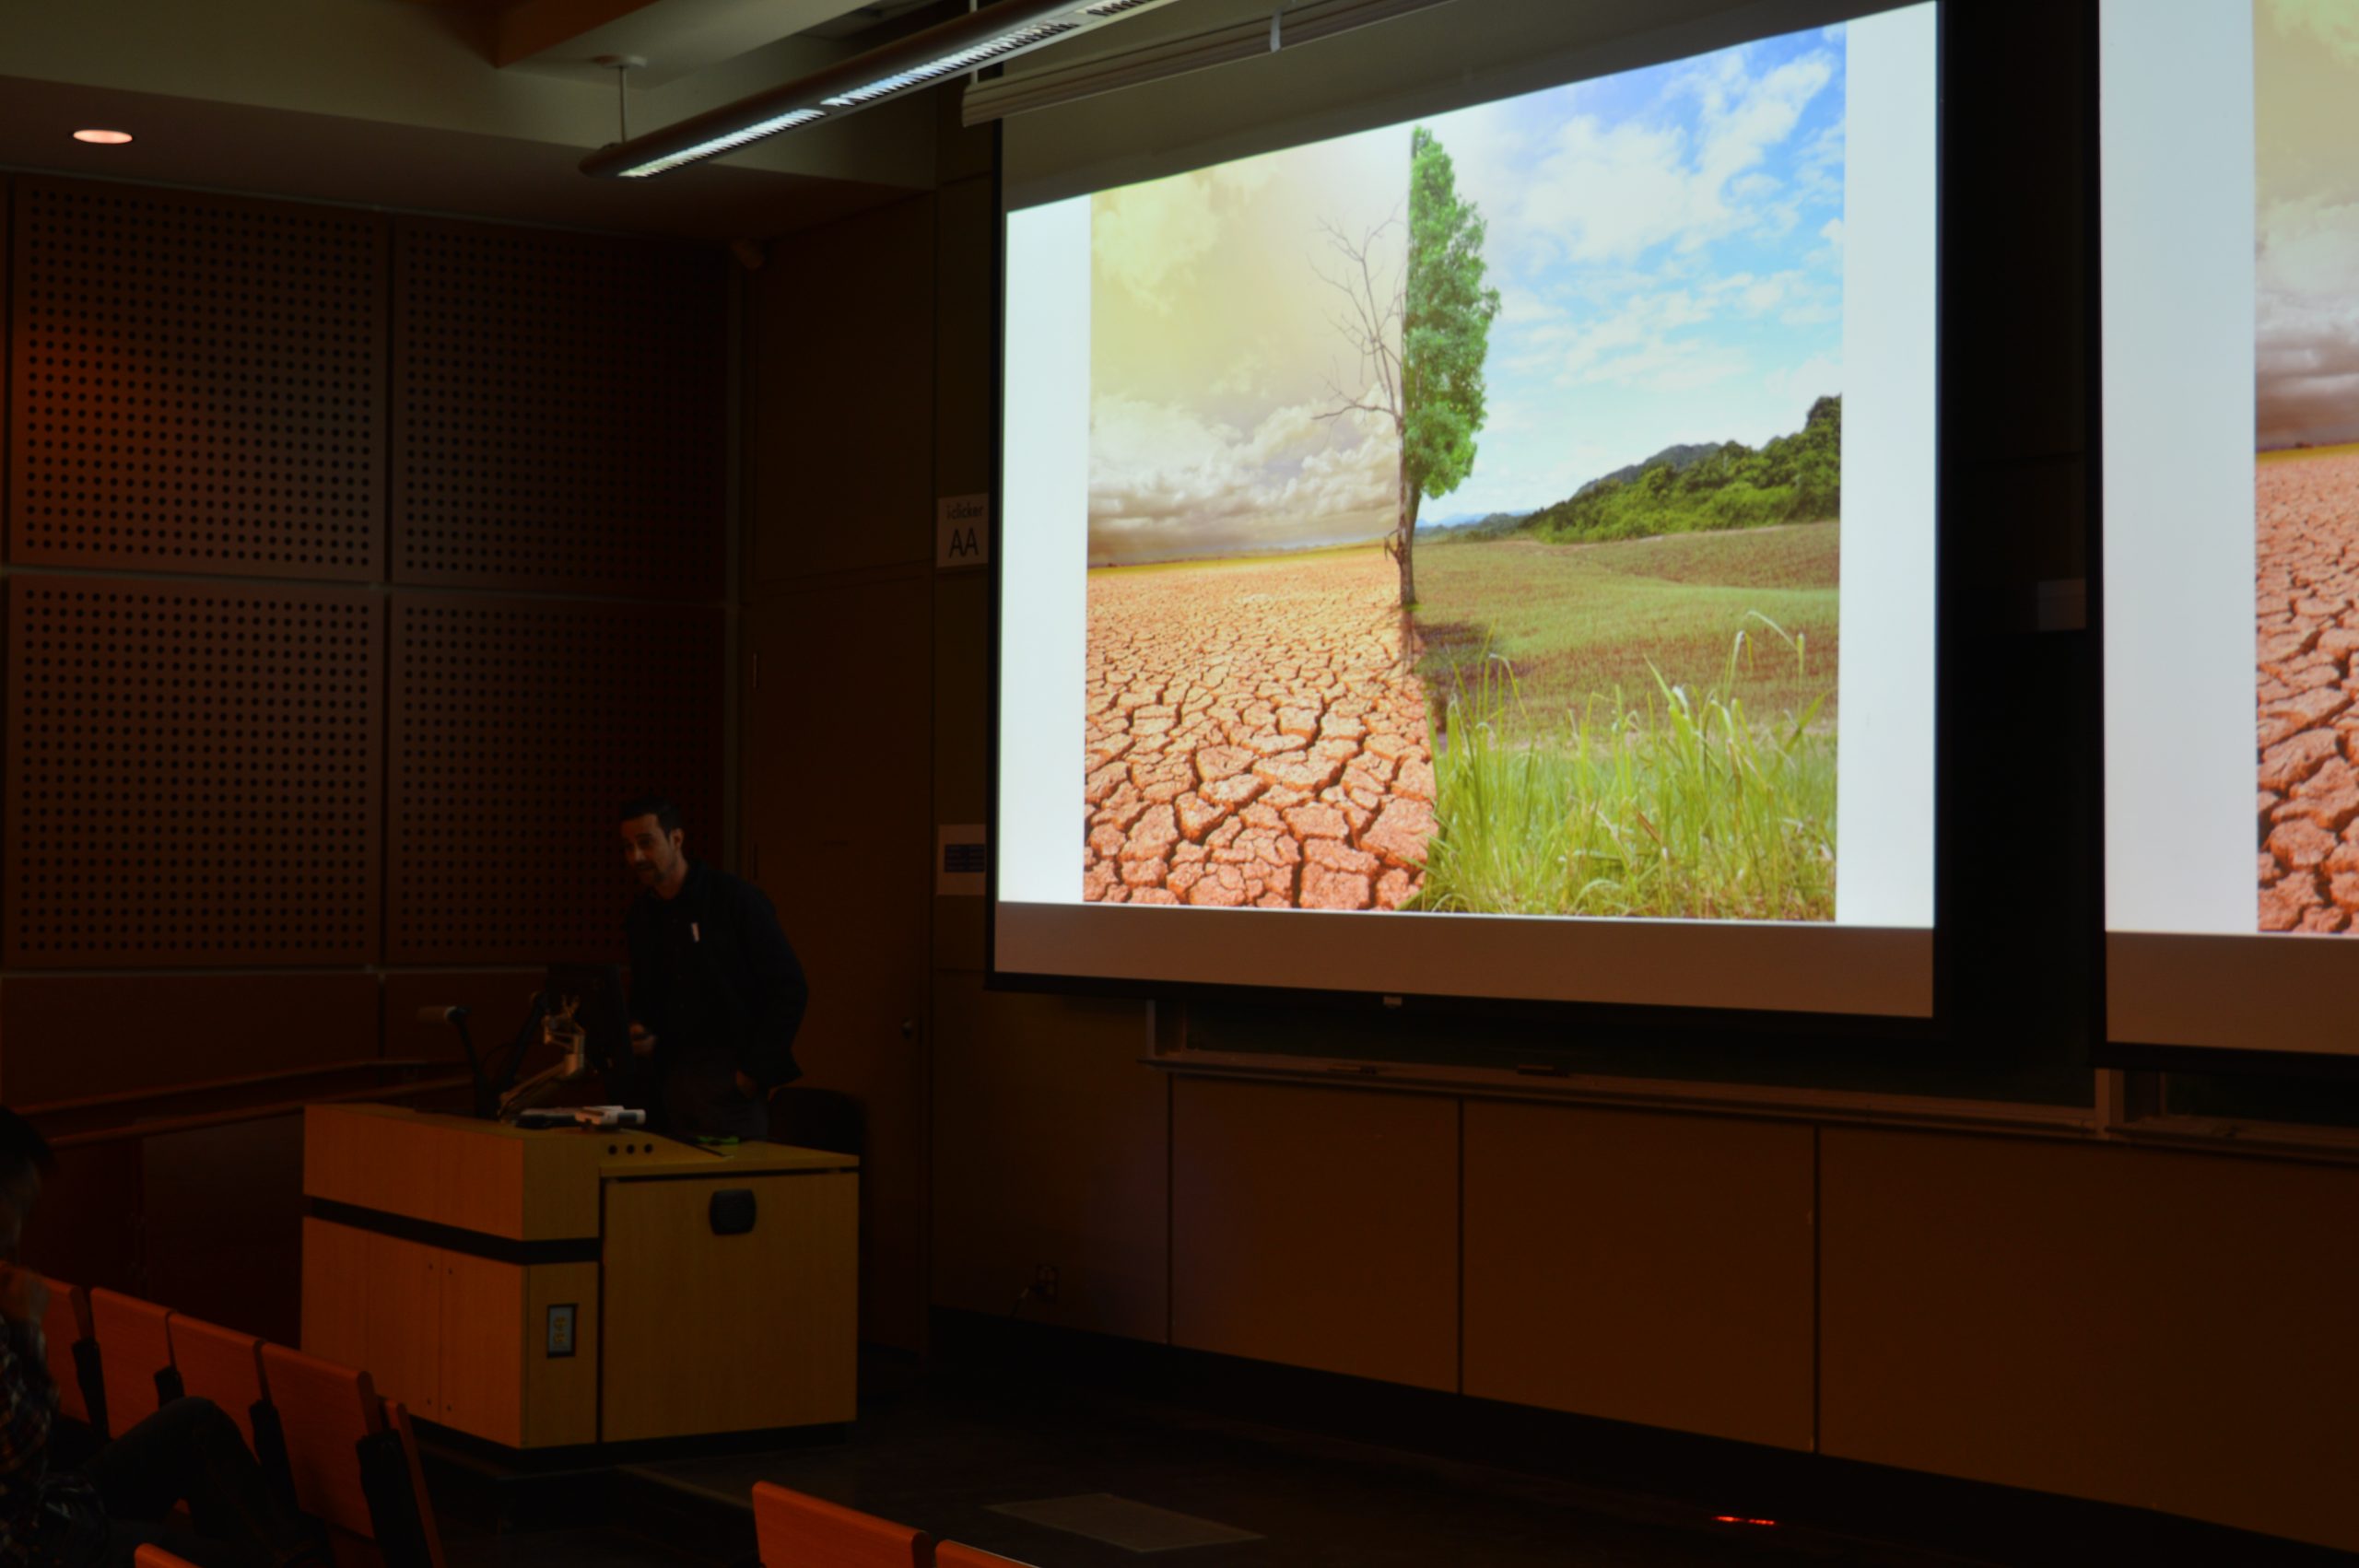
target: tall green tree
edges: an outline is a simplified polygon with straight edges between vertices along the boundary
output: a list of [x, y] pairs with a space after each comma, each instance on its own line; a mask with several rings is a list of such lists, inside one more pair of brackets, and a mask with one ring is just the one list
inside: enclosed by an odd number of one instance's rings
[[1361, 391], [1330, 384], [1338, 404], [1320, 417], [1332, 421], [1354, 412], [1389, 417], [1402, 448], [1395, 528], [1385, 547], [1399, 566], [1401, 606], [1414, 605], [1414, 540], [1421, 500], [1450, 494], [1471, 474], [1476, 455], [1476, 437], [1486, 416], [1485, 372], [1490, 324], [1501, 307], [1498, 291], [1485, 286], [1485, 223], [1477, 205], [1458, 194], [1453, 160], [1432, 132], [1418, 126], [1413, 133], [1406, 275], [1390, 280], [1378, 275], [1379, 240], [1391, 221], [1356, 241], [1332, 225], [1321, 225], [1332, 248], [1346, 263], [1338, 273], [1320, 275], [1347, 301], [1348, 312], [1334, 322], [1361, 355]]
[[1409, 259], [1402, 340], [1402, 467], [1400, 519], [1393, 544], [1403, 607], [1415, 603], [1413, 545], [1421, 500], [1449, 495], [1472, 474], [1477, 452], [1476, 436], [1486, 418], [1485, 369], [1490, 326], [1502, 306], [1498, 290], [1486, 286], [1483, 247], [1487, 228], [1477, 205], [1459, 193], [1450, 155], [1429, 129], [1418, 126], [1412, 137]]

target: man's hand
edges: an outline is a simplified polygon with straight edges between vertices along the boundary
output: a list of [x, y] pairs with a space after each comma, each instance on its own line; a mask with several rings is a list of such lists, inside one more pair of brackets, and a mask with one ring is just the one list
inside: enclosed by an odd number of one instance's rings
[[44, 1317], [49, 1297], [47, 1283], [36, 1271], [15, 1265], [0, 1266], [0, 1316], [9, 1321], [39, 1326]]
[[647, 1032], [641, 1024], [635, 1020], [629, 1024], [628, 1043], [634, 1056], [645, 1057], [652, 1053], [656, 1044], [656, 1037]]
[[740, 1093], [749, 1100], [759, 1101], [765, 1097], [764, 1093], [758, 1082], [741, 1070], [734, 1074], [735, 1084]]

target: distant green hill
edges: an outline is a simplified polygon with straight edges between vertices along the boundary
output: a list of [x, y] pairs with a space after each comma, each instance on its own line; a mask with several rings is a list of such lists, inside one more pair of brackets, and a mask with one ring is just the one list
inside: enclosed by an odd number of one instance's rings
[[1740, 442], [1676, 446], [1586, 485], [1564, 500], [1529, 514], [1511, 530], [1551, 542], [1590, 542], [1836, 519], [1840, 517], [1841, 397], [1826, 395], [1813, 403], [1800, 431], [1773, 439], [1757, 451]]
[[1667, 467], [1676, 474], [1708, 457], [1737, 443], [1695, 443], [1672, 445], [1640, 462], [1630, 464], [1586, 484], [1575, 493], [1575, 499], [1609, 485], [1628, 483], [1649, 469]]

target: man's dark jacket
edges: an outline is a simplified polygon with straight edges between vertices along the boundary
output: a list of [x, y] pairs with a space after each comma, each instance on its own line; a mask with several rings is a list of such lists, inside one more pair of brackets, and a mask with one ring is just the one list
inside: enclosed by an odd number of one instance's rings
[[806, 978], [768, 898], [757, 886], [693, 860], [681, 891], [668, 902], [651, 891], [641, 891], [627, 912], [626, 928], [632, 974], [629, 1014], [656, 1037], [658, 1060], [726, 1050], [740, 1070], [768, 1091], [802, 1076], [791, 1049], [808, 1001]]

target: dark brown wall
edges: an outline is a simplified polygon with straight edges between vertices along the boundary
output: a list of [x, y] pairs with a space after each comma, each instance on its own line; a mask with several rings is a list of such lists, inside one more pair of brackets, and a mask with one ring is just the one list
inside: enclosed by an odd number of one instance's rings
[[649, 242], [23, 176], [7, 182], [5, 774], [0, 785], [0, 1094], [66, 1145], [27, 1249], [33, 1259], [78, 1282], [133, 1288], [262, 1332], [293, 1332], [299, 1136], [290, 1118], [237, 1120], [259, 1108], [390, 1082], [383, 1060], [455, 1055], [450, 1032], [413, 1022], [421, 1004], [471, 1004], [479, 1045], [514, 1031], [541, 963], [617, 956], [625, 883], [613, 842], [615, 804], [645, 787], [678, 795], [707, 858], [722, 859], [729, 655], [729, 281], [717, 252]]

